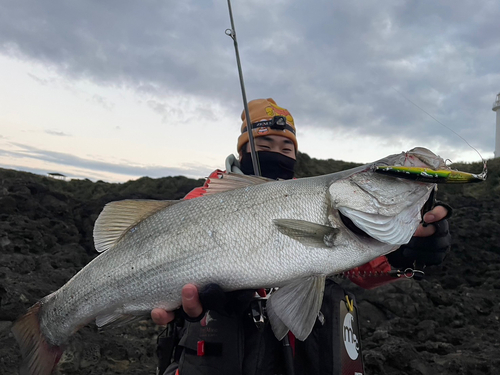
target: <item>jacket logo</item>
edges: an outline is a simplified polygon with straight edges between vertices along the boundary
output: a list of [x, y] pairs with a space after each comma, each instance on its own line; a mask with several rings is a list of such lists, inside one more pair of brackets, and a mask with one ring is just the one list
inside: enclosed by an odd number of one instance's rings
[[354, 318], [352, 314], [348, 312], [345, 316], [343, 324], [343, 339], [345, 348], [351, 360], [356, 360], [359, 355], [359, 343], [358, 338], [354, 331]]
[[205, 315], [200, 322], [200, 324], [202, 327], [206, 327], [212, 321], [216, 321], [216, 319], [212, 318], [210, 315], [210, 311], [208, 310]]

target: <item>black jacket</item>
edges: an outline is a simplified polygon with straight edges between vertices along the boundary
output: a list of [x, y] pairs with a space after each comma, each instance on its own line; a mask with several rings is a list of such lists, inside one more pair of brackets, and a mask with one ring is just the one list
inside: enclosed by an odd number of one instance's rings
[[[183, 328], [170, 326], [171, 336], [160, 338], [158, 349], [160, 360], [160, 374], [175, 375], [178, 368], [180, 375], [273, 375], [277, 374], [290, 375], [285, 358], [292, 358], [294, 374], [342, 374], [341, 367], [348, 373], [363, 372], [359, 333], [354, 296], [346, 294], [340, 287], [331, 280], [327, 280], [321, 312], [309, 337], [303, 342], [292, 339], [293, 348], [285, 346], [275, 338], [267, 318], [262, 329], [258, 329], [252, 317], [252, 308], [257, 309], [256, 300], [241, 302], [248, 305], [230, 312], [224, 311], [208, 310], [199, 322], [185, 322]], [[349, 305], [353, 306], [353, 311], [349, 311]]]

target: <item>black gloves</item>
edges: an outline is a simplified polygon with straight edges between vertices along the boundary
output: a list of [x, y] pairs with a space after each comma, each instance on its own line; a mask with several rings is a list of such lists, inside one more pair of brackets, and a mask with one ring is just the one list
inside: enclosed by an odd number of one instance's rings
[[219, 285], [213, 283], [205, 286], [199, 291], [199, 298], [204, 310], [199, 317], [192, 318], [183, 313], [185, 319], [190, 322], [196, 322], [201, 320], [207, 310], [214, 310], [225, 315], [233, 313], [239, 314], [246, 310], [250, 303], [254, 298], [255, 294], [255, 290], [243, 290], [225, 293]]
[[[413, 237], [408, 244], [402, 246], [397, 250], [387, 255], [388, 260], [391, 265], [396, 268], [402, 269], [415, 267], [415, 265], [426, 266], [438, 265], [442, 263], [451, 245], [451, 236], [449, 232], [449, 226], [446, 218], [442, 220], [428, 225], [435, 225], [436, 231], [432, 236], [426, 237]], [[449, 210], [448, 218], [451, 214], [451, 210], [447, 207]]]

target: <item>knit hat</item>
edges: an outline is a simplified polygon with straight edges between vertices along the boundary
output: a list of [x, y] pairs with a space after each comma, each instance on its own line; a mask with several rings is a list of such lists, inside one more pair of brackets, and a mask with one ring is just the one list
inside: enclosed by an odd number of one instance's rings
[[[261, 136], [276, 135], [283, 136], [291, 140], [294, 144], [296, 151], [298, 145], [297, 143], [295, 127], [293, 118], [287, 109], [279, 107], [271, 97], [267, 99], [259, 99], [253, 100], [248, 103], [249, 114], [252, 124], [253, 135], [254, 139]], [[243, 121], [241, 128], [241, 134], [238, 139], [237, 146], [238, 152], [249, 140], [245, 111], [243, 111], [241, 117]]]

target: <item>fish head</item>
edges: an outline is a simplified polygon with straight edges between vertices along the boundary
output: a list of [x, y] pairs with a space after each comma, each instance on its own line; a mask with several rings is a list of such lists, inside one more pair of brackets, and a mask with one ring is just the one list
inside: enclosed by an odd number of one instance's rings
[[354, 169], [350, 173], [341, 175], [329, 185], [329, 195], [331, 210], [329, 218], [333, 226], [344, 228], [348, 236], [355, 237], [357, 241], [373, 241], [396, 247], [408, 243], [421, 221], [421, 210], [436, 184], [383, 175], [375, 172], [375, 166], [401, 166], [440, 169], [447, 167], [445, 161], [439, 156], [424, 148], [419, 147], [403, 153], [389, 156], [373, 163]]

